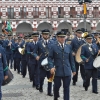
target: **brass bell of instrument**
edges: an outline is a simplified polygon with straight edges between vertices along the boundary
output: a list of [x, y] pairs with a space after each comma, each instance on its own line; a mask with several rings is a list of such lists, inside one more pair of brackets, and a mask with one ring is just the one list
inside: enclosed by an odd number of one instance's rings
[[84, 32], [82, 35], [82, 38], [86, 37], [89, 33], [88, 32]]
[[49, 77], [48, 82], [53, 82], [55, 74], [51, 74], [50, 79]]
[[23, 55], [25, 54], [25, 48], [18, 48], [19, 53]]

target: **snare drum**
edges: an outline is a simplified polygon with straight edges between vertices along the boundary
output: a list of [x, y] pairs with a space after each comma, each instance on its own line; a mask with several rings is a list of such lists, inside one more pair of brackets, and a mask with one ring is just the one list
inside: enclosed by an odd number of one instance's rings
[[47, 71], [49, 71], [50, 70], [48, 66], [48, 58], [46, 58], [41, 62], [41, 66], [43, 66], [43, 68]]
[[100, 56], [99, 56], [97, 57], [96, 57], [93, 63], [93, 66], [96, 68], [100, 68]]

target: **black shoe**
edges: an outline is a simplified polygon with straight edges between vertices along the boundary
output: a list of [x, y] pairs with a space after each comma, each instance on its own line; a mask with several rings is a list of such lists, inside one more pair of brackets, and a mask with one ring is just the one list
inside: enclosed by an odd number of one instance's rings
[[36, 85], [36, 89], [39, 90], [40, 88], [39, 84], [37, 87]]
[[43, 90], [41, 87], [39, 90], [42, 94]]
[[37, 86], [35, 85], [34, 83], [32, 86], [33, 88]]
[[76, 82], [73, 82], [73, 85], [76, 85]]
[[51, 93], [46, 94], [49, 96], [53, 96], [53, 94]]
[[96, 91], [92, 91], [92, 93], [98, 94], [98, 92]]
[[88, 89], [88, 87], [84, 87], [85, 89], [86, 92]]
[[54, 100], [58, 100], [58, 98], [54, 98]]
[[29, 81], [32, 82], [32, 80]]
[[25, 76], [21, 76], [24, 78], [25, 78]]

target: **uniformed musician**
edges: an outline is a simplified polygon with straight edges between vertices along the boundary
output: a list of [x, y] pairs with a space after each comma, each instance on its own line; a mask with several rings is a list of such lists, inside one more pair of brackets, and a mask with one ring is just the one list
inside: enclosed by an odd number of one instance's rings
[[39, 71], [38, 62], [33, 55], [36, 45], [38, 41], [39, 33], [37, 32], [33, 32], [35, 33], [31, 34], [32, 41], [28, 44], [27, 49], [27, 53], [29, 56], [29, 61], [28, 61], [30, 76], [31, 78], [33, 83], [32, 86], [33, 87], [37, 86], [36, 87], [36, 88], [38, 91], [40, 87], [39, 86]]
[[[38, 60], [39, 61], [40, 75], [40, 87], [39, 91], [42, 92], [43, 92], [43, 86], [45, 77], [47, 77], [49, 79], [51, 74], [50, 73], [50, 72], [45, 70], [44, 67], [45, 66], [41, 66], [41, 62], [46, 58], [48, 57], [49, 51], [51, 48], [52, 43], [53, 45], [53, 41], [49, 39], [49, 35], [50, 31], [48, 29], [44, 29], [43, 31], [42, 29], [42, 39], [37, 43], [34, 55], [37, 61]], [[48, 96], [52, 96], [53, 95], [52, 92], [52, 82], [48, 82], [47, 94]]]
[[98, 53], [98, 48], [96, 44], [94, 43], [92, 43], [92, 37], [90, 34], [85, 37], [86, 41], [86, 44], [83, 45], [81, 51], [81, 58], [83, 59], [84, 63], [85, 74], [85, 78], [84, 85], [85, 91], [87, 91], [90, 84], [90, 79], [92, 76], [92, 92], [98, 94], [97, 85], [97, 70], [95, 67], [94, 69], [93, 62]]
[[[2, 92], [1, 89], [2, 83], [5, 78], [5, 81], [8, 77], [8, 69], [6, 61], [6, 56], [4, 48], [2, 47], [2, 43], [0, 39], [0, 100], [1, 100], [2, 96]], [[1, 37], [1, 36], [0, 35], [0, 37]]]
[[74, 59], [72, 55], [72, 51], [71, 46], [65, 43], [65, 39], [66, 33], [62, 31], [59, 32], [57, 32], [57, 42], [54, 43], [51, 48], [50, 51], [48, 59], [49, 62], [49, 66], [51, 74], [55, 74], [54, 81], [54, 100], [58, 100], [59, 96], [60, 96], [59, 94], [59, 90], [61, 86], [61, 80], [63, 81], [63, 85], [64, 99], [62, 100], [68, 100], [70, 99], [69, 94], [70, 96], [70, 89], [71, 73], [71, 69], [73, 73], [74, 76], [76, 73]]
[[[76, 36], [75, 36], [73, 40], [72, 38], [71, 44], [74, 58], [75, 59], [75, 57], [76, 53], [80, 46], [81, 46], [85, 43], [83, 39], [80, 37], [82, 37], [82, 33], [83, 33], [81, 29], [77, 29], [76, 32]], [[76, 83], [78, 79], [78, 73], [79, 67], [80, 65], [80, 70], [81, 76], [83, 80], [83, 84], [84, 82], [85, 74], [84, 69], [84, 65], [82, 64], [77, 63], [76, 60], [75, 60], [76, 74], [77, 75], [73, 76], [73, 85], [76, 85]]]

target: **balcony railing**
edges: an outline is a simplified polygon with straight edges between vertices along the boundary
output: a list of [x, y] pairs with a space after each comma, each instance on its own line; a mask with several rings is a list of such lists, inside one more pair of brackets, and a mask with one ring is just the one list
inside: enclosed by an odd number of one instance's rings
[[[57, 20], [55, 21], [66, 20], [64, 21], [71, 20], [69, 21], [77, 20], [75, 21], [79, 20], [83, 20], [83, 18], [38, 18], [30, 19], [26, 18], [28, 19], [8, 19], [6, 20], [15, 21], [21, 21], [19, 20], [24, 21], [35, 21], [33, 20], [39, 21], [43, 20], [44, 21], [48, 21], [49, 20], [53, 21]], [[91, 23], [93, 20], [99, 21], [100, 19], [100, 18], [94, 18], [90, 17], [92, 18], [87, 18], [87, 20], [90, 20]]]

